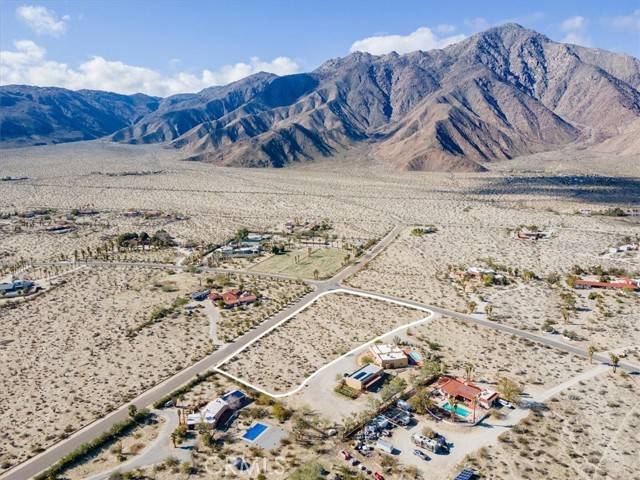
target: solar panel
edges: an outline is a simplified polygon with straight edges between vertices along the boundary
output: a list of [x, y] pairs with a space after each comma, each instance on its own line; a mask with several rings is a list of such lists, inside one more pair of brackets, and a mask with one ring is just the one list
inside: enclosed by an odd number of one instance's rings
[[469, 469], [463, 469], [455, 478], [454, 480], [471, 480], [475, 477], [475, 473], [473, 470]]

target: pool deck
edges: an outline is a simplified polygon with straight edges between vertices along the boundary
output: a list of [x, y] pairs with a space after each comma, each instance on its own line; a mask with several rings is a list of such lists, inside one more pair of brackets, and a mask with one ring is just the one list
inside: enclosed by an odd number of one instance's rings
[[271, 424], [266, 422], [258, 422], [251, 427], [251, 428], [259, 424], [268, 427], [253, 440], [244, 437], [244, 434], [241, 438], [246, 442], [266, 450], [271, 451], [279, 447], [282, 440], [287, 437], [286, 431]]
[[[457, 405], [455, 409], [455, 413], [458, 417], [462, 417], [466, 419], [468, 417], [473, 413], [471, 409], [465, 405]], [[440, 407], [450, 412], [454, 410], [451, 406], [447, 400]]]
[[[482, 422], [482, 420], [488, 416], [489, 412], [490, 411], [476, 405], [475, 412], [475, 423], [473, 420], [473, 407], [465, 403], [460, 403], [457, 407], [456, 419], [450, 419], [431, 413], [432, 416], [446, 423], [472, 427]], [[447, 400], [441, 400], [436, 402], [437, 407], [450, 413], [451, 413]], [[465, 416], [460, 413], [461, 409], [469, 413]]]

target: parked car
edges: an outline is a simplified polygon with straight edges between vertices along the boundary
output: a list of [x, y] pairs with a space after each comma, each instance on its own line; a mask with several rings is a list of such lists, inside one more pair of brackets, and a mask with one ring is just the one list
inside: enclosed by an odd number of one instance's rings
[[499, 399], [498, 402], [499, 402], [501, 406], [511, 409], [515, 409], [515, 406], [509, 402], [503, 399]]
[[414, 449], [413, 452], [413, 454], [417, 456], [423, 460], [429, 460], [429, 459], [428, 455], [424, 452], [418, 449]]
[[384, 480], [384, 476], [378, 472], [375, 472], [374, 475], [375, 480]]
[[351, 454], [345, 450], [341, 450], [340, 453], [344, 460], [350, 460], [351, 458]]
[[352, 466], [356, 466], [360, 463], [358, 459], [354, 458], [353, 457], [350, 461], [350, 462]]

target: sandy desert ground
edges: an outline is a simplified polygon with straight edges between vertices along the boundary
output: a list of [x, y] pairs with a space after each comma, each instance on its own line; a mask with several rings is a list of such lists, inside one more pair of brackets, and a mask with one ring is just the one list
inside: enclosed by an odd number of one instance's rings
[[[1, 331], [3, 361], [3, 401], [8, 404], [2, 426], [6, 441], [2, 447], [2, 461], [11, 462], [25, 458], [131, 398], [212, 351], [209, 318], [197, 308], [190, 316], [182, 304], [156, 322], [150, 322], [151, 313], [160, 307], [170, 307], [178, 299], [199, 289], [207, 282], [208, 276], [151, 269], [112, 266], [100, 268], [84, 267], [63, 277], [59, 285], [28, 302], [4, 305]], [[218, 336], [231, 339], [305, 292], [309, 288], [292, 281], [272, 281], [239, 276], [223, 276], [225, 282], [261, 292], [266, 297], [259, 306], [226, 311], [218, 326]], [[46, 421], [32, 423], [33, 414]]]
[[137, 426], [117, 441], [108, 445], [102, 450], [93, 455], [84, 462], [66, 471], [65, 476], [70, 480], [81, 480], [115, 467], [121, 463], [130, 459], [134, 458], [142, 452], [146, 447], [157, 439], [159, 432], [164, 423], [164, 419], [153, 416], [149, 423]]
[[[298, 386], [304, 379], [329, 362], [362, 344], [397, 327], [411, 323], [427, 316], [425, 312], [394, 304], [350, 294], [339, 293], [324, 296], [233, 358], [221, 367], [222, 370], [270, 392], [277, 393], [286, 392]], [[303, 338], [305, 342], [291, 342], [295, 338]]]
[[[95, 249], [112, 236], [129, 231], [164, 229], [181, 243], [204, 245], [226, 241], [236, 229], [269, 230], [292, 218], [329, 219], [341, 241], [379, 238], [399, 223], [406, 226], [400, 237], [362, 271], [348, 280], [349, 285], [463, 311], [470, 296], [446, 276], [450, 266], [474, 265], [486, 258], [544, 277], [556, 272], [564, 277], [574, 264], [622, 268], [640, 274], [639, 256], [600, 255], [627, 237], [640, 237], [640, 219], [602, 216], [594, 214], [611, 207], [638, 207], [640, 200], [640, 165], [636, 160], [584, 152], [564, 152], [562, 158], [545, 153], [498, 164], [486, 174], [407, 173], [374, 168], [365, 159], [339, 159], [282, 170], [217, 168], [200, 163], [178, 162], [173, 151], [150, 146], [131, 146], [83, 142], [74, 144], [1, 151], [0, 165], [3, 175], [26, 176], [26, 180], [0, 182], [0, 260], [2, 277], [20, 258], [49, 261], [72, 256], [75, 250]], [[0, 462], [7, 466], [31, 455], [209, 351], [209, 320], [202, 315], [169, 317], [145, 326], [150, 311], [201, 285], [197, 278], [172, 283], [166, 272], [144, 268], [90, 268], [65, 276], [66, 283], [26, 303], [1, 311], [0, 339], [2, 403], [8, 405], [1, 420]], [[500, 374], [516, 376], [533, 389], [556, 382], [583, 368], [579, 360], [463, 324], [440, 321], [413, 334], [439, 343], [451, 368], [472, 356], [478, 376], [492, 378]], [[304, 325], [295, 330], [285, 325], [272, 346], [280, 348], [285, 338], [300, 338], [301, 332], [321, 348], [306, 352], [300, 342], [292, 346], [301, 365], [287, 365], [287, 372], [268, 371], [264, 381], [285, 390], [337, 353], [349, 348], [358, 339], [338, 328], [330, 333], [344, 339], [333, 346], [312, 322], [336, 321], [344, 313], [324, 304], [323, 316], [302, 312]], [[566, 326], [603, 349], [640, 343], [636, 299], [605, 294], [604, 303], [611, 317], [593, 319], [594, 303], [581, 292], [578, 311]], [[527, 284], [475, 292], [491, 302], [498, 321], [537, 331], [547, 317], [558, 317], [557, 290], [535, 281]], [[345, 319], [356, 334], [391, 324], [388, 308], [370, 300], [350, 309], [358, 316]], [[44, 233], [41, 227], [63, 220], [75, 208], [94, 208], [99, 214], [76, 219], [77, 231], [65, 234]], [[524, 223], [553, 231], [550, 239], [537, 242], [515, 240], [513, 230]], [[235, 335], [263, 317], [256, 311], [229, 313], [229, 335]], [[175, 261], [178, 257], [173, 250], [123, 254], [126, 260]], [[12, 213], [47, 207], [54, 211], [47, 222], [17, 220]], [[124, 217], [130, 209], [162, 212], [186, 219]], [[410, 236], [411, 225], [435, 224], [439, 232], [421, 237]], [[258, 358], [249, 352], [237, 361], [241, 371], [248, 370], [247, 358]], [[270, 285], [262, 287], [273, 297], [283, 292]], [[586, 207], [595, 213], [584, 217], [577, 212]]]
[[262, 296], [259, 303], [245, 307], [240, 307], [232, 309], [224, 309], [220, 311], [220, 319], [217, 324], [217, 336], [224, 341], [230, 341], [244, 333], [259, 323], [282, 309], [288, 304], [310, 291], [311, 287], [301, 282], [293, 280], [276, 280], [267, 278], [244, 275], [233, 275], [219, 283], [225, 287], [217, 289], [221, 292], [231, 288], [240, 288], [257, 293]]
[[587, 360], [557, 351], [525, 339], [518, 339], [506, 334], [448, 317], [442, 317], [426, 325], [415, 327], [408, 332], [413, 335], [405, 337], [427, 354], [440, 355], [450, 373], [465, 377], [464, 365], [470, 363], [473, 367], [472, 377], [475, 381], [492, 383], [505, 376], [520, 383], [531, 394], [559, 383], [577, 374], [590, 365]]
[[[557, 286], [552, 287], [542, 280], [503, 287], [479, 288], [479, 294], [493, 309], [490, 317], [496, 321], [514, 326], [521, 329], [543, 333], [544, 322], [553, 322], [552, 327], [561, 335], [566, 331], [576, 335], [576, 339], [569, 342], [587, 347], [592, 344], [599, 350], [609, 350], [640, 345], [640, 314], [640, 296], [630, 292], [574, 290]], [[565, 321], [561, 313], [563, 303], [561, 294], [571, 292], [576, 300], [576, 308]], [[599, 308], [597, 298], [589, 298], [590, 294], [599, 296], [603, 300]]]
[[501, 436], [499, 445], [481, 449], [469, 459], [478, 467], [484, 478], [491, 479], [583, 478], [598, 479], [636, 479], [640, 470], [640, 458], [637, 453], [640, 446], [640, 411], [637, 400], [640, 395], [640, 384], [633, 377], [609, 373], [589, 381], [580, 383], [548, 401], [545, 408], [532, 412], [511, 431]]
[[2, 402], [5, 406], [2, 418], [2, 460], [13, 463], [37, 452], [81, 426], [102, 415], [211, 351], [208, 319], [198, 316], [187, 317], [181, 309], [157, 322], [145, 326], [154, 308], [169, 305], [179, 296], [189, 291], [189, 285], [162, 272], [128, 268], [82, 269], [63, 278], [66, 282], [31, 301], [2, 308], [0, 329], [2, 341]]
[[[436, 233], [417, 237], [410, 234], [411, 229], [407, 228], [396, 242], [365, 268], [346, 282], [351, 286], [380, 292], [457, 310], [465, 309], [466, 299], [463, 291], [446, 279], [449, 268], [484, 266], [483, 260], [489, 258], [501, 264], [524, 271], [528, 269], [543, 278], [553, 273], [566, 274], [574, 264], [587, 266], [599, 264], [608, 269], [612, 267], [634, 271], [640, 268], [640, 261], [633, 258], [599, 256], [610, 246], [621, 244], [624, 237], [640, 232], [640, 222], [599, 217], [590, 217], [515, 209], [475, 203], [467, 212], [459, 211], [458, 221], [444, 219], [442, 211], [434, 210], [433, 216], [424, 223], [434, 223], [438, 229]], [[536, 241], [514, 239], [514, 231], [518, 226], [533, 224], [553, 231], [552, 239]], [[526, 291], [517, 293], [526, 302]]]

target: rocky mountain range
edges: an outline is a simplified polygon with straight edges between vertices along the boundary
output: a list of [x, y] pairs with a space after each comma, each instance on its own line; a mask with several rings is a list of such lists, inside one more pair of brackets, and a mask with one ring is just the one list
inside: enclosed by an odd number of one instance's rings
[[142, 94], [124, 95], [108, 92], [87, 90], [73, 91], [61, 88], [47, 87], [43, 88], [23, 85], [0, 86], [0, 145], [7, 147], [59, 143], [100, 138], [132, 124], [157, 108], [161, 99]]
[[368, 144], [373, 155], [402, 170], [482, 171], [491, 162], [572, 145], [625, 154], [640, 154], [640, 60], [626, 55], [554, 42], [545, 36], [513, 23], [487, 30], [444, 49], [378, 56], [359, 52], [328, 61], [312, 72], [285, 76], [260, 73], [228, 85], [161, 99], [140, 95], [125, 96], [111, 93], [17, 86], [0, 87], [0, 131], [3, 145], [48, 143], [109, 136], [110, 141], [136, 144], [159, 143], [181, 151], [186, 159], [236, 166], [275, 167], [326, 157], [361, 144]]

